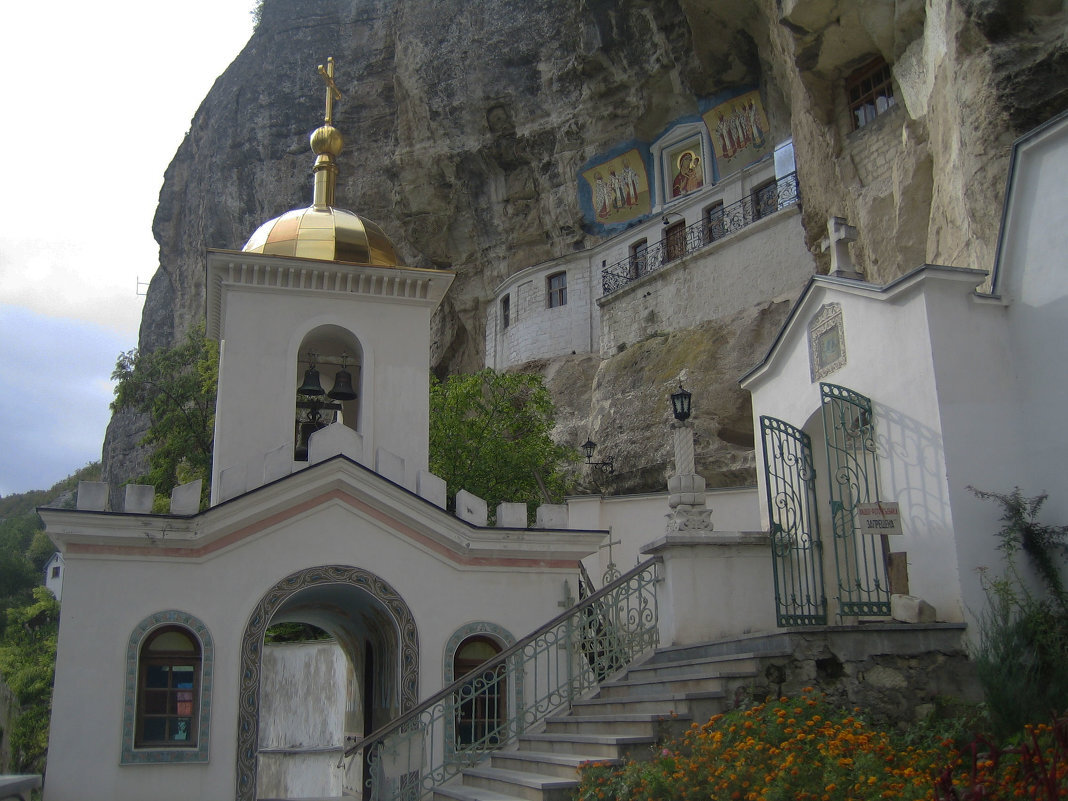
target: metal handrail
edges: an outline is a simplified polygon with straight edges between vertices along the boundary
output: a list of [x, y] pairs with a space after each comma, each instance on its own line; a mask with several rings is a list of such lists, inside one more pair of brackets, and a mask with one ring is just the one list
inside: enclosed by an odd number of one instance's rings
[[[575, 605], [408, 711], [346, 749], [342, 760], [370, 748], [366, 761], [372, 775], [363, 777], [373, 801], [402, 798], [414, 801], [484, 756], [515, 739], [518, 735], [598, 684], [659, 643], [655, 585], [659, 556], [649, 559]], [[462, 742], [456, 721], [475, 708], [511, 708], [502, 720], [491, 723], [487, 715], [472, 722], [470, 741]], [[410, 771], [395, 769], [402, 762], [408, 768], [413, 759], [419, 763]], [[385, 777], [387, 757], [394, 776]]]
[[602, 295], [607, 295], [666, 265], [705, 247], [782, 209], [800, 203], [801, 195], [796, 172], [792, 172], [737, 202], [708, 210], [706, 219], [674, 232], [669, 230], [664, 239], [641, 248], [629, 256], [602, 269]]

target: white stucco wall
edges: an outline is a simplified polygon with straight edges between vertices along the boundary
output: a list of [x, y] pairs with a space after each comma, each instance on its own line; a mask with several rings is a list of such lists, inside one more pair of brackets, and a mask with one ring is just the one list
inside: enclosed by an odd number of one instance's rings
[[[503, 370], [534, 359], [595, 351], [611, 354], [619, 343], [636, 341], [652, 331], [681, 329], [782, 295], [795, 296], [816, 265], [805, 247], [798, 206], [787, 209], [762, 220], [603, 298], [602, 270], [630, 257], [632, 245], [644, 239], [651, 248], [661, 242], [666, 232], [661, 215], [670, 214], [670, 222], [694, 225], [705, 220], [706, 210], [720, 201], [725, 207], [751, 197], [755, 187], [776, 176], [774, 162], [770, 156], [703, 189], [654, 208], [654, 216], [588, 250], [521, 270], [497, 286], [486, 312], [485, 365]], [[547, 277], [565, 269], [568, 275], [568, 306], [549, 309], [547, 302]], [[500, 302], [507, 295], [510, 309], [509, 327], [503, 327]]]
[[[872, 398], [876, 425], [881, 499], [900, 503], [903, 534], [890, 542], [892, 552], [906, 552], [910, 591], [935, 606], [939, 620], [962, 621], [966, 604], [961, 591], [962, 572], [973, 567], [962, 561], [955, 538], [951, 486], [966, 484], [946, 474], [953, 447], [947, 452], [944, 409], [940, 409], [940, 391], [957, 391], [941, 385], [932, 350], [931, 324], [955, 330], [958, 343], [963, 342], [963, 322], [954, 315], [976, 307], [971, 298], [972, 287], [982, 281], [982, 274], [970, 273], [914, 275], [889, 296], [866, 286], [823, 278], [812, 286], [776, 347], [770, 363], [742, 384], [752, 392], [756, 430], [760, 430], [759, 417], [766, 414], [805, 429], [812, 439], [817, 482], [817, 503], [824, 540], [830, 536], [826, 462], [818, 382], [811, 381], [807, 332], [808, 323], [824, 303], [837, 302], [842, 306], [847, 363], [822, 381], [847, 387]], [[761, 497], [765, 498], [763, 453], [759, 444], [756, 451]], [[834, 576], [833, 555], [825, 548], [824, 576]], [[761, 501], [762, 529], [769, 529], [766, 501]]]
[[[642, 549], [665, 534], [669, 513], [668, 492], [618, 496], [575, 496], [567, 499], [569, 524], [573, 529], [609, 530], [613, 541], [620, 540], [612, 549], [612, 557], [620, 571], [624, 572], [647, 558]], [[711, 489], [706, 492], [706, 507], [712, 509], [711, 522], [715, 531], [760, 531], [757, 489], [753, 487]], [[610, 561], [608, 548], [604, 547], [582, 561], [598, 588]]]
[[[444, 646], [450, 634], [473, 621], [490, 621], [521, 637], [558, 614], [566, 576], [574, 585], [575, 570], [542, 565], [504, 566], [494, 559], [459, 565], [405, 534], [377, 512], [334, 498], [276, 522], [271, 518], [244, 532], [238, 542], [199, 558], [153, 557], [151, 537], [139, 552], [67, 554], [64, 613], [61, 621], [51, 737], [47, 801], [83, 799], [90, 787], [93, 797], [116, 799], [223, 798], [234, 796], [241, 639], [253, 608], [278, 581], [305, 567], [333, 564], [360, 566], [387, 581], [410, 607], [418, 626], [420, 698], [442, 687]], [[150, 613], [174, 608], [199, 618], [210, 631], [215, 643], [210, 763], [203, 764], [119, 766], [124, 691], [126, 645], [133, 629]], [[525, 535], [518, 531], [500, 535], [517, 547]]]
[[799, 207], [795, 205], [783, 209], [633, 282], [599, 301], [601, 312], [600, 352], [603, 357], [611, 356], [624, 346], [633, 344], [658, 331], [682, 329], [731, 314], [769, 300], [796, 297], [814, 271], [815, 263], [805, 247]]
[[[346, 769], [336, 767], [345, 746], [346, 714], [352, 704], [359, 704], [359, 698], [349, 698], [349, 689], [353, 683], [353, 668], [335, 640], [267, 645], [263, 648], [259, 745], [261, 750], [257, 787], [258, 795], [266, 798], [339, 797], [344, 789]], [[349, 771], [359, 774], [358, 760], [350, 760]]]
[[[451, 282], [453, 274], [351, 267], [296, 262], [295, 277], [332, 270], [328, 283], [343, 290], [351, 272], [353, 285], [368, 287], [363, 291], [334, 291], [300, 288], [298, 278], [292, 279], [297, 286], [266, 284], [266, 265], [282, 273], [283, 279], [271, 274], [271, 281], [281, 284], [294, 261], [224, 253], [209, 254], [209, 307], [220, 309], [209, 317], [213, 325], [212, 335], [221, 336], [213, 470], [213, 504], [224, 498], [223, 470], [245, 471], [244, 488], [251, 489], [264, 483], [264, 456], [280, 446], [293, 444], [296, 388], [300, 383], [308, 354], [299, 352], [304, 336], [322, 326], [338, 326], [358, 338], [363, 353], [359, 373], [359, 433], [364, 437], [364, 463], [374, 466], [375, 449], [383, 448], [405, 459], [404, 486], [414, 489], [417, 472], [427, 467], [429, 399], [429, 320], [437, 301]], [[426, 282], [422, 297], [406, 297], [420, 281]]]
[[[485, 364], [496, 369], [502, 369], [536, 359], [574, 353], [586, 353], [592, 350], [599, 328], [599, 312], [593, 299], [600, 294], [600, 286], [593, 286], [589, 254], [583, 254], [533, 266], [517, 273], [496, 291], [494, 301], [487, 310]], [[567, 301], [564, 305], [548, 308], [548, 277], [564, 271], [567, 277]], [[503, 298], [509, 297], [509, 325], [505, 329], [501, 315]]]

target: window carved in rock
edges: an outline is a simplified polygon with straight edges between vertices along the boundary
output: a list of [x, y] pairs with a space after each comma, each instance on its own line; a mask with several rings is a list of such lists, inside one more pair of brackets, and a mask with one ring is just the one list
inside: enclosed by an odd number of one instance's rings
[[890, 68], [882, 58], [875, 58], [852, 73], [846, 80], [845, 86], [852, 127], [854, 131], [872, 122], [877, 116], [886, 112], [895, 105], [895, 99]]
[[500, 306], [500, 310], [501, 326], [502, 330], [507, 330], [511, 324], [510, 303], [510, 295], [506, 295], [501, 299]]

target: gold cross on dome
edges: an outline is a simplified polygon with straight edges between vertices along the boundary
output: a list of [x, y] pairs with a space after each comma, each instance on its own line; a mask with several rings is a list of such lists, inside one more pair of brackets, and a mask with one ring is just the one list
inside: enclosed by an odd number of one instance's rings
[[325, 113], [324, 120], [326, 124], [332, 124], [333, 108], [333, 104], [334, 100], [340, 100], [342, 96], [334, 80], [334, 61], [333, 57], [328, 57], [326, 67], [318, 64], [318, 73], [323, 79], [326, 85], [326, 94]]

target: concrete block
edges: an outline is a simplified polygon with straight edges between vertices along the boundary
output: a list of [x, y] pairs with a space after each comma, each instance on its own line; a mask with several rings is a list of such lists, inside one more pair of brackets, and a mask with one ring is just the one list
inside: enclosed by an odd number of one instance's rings
[[334, 423], [313, 433], [309, 438], [309, 464], [314, 464], [325, 460], [337, 455], [343, 455], [359, 463], [363, 463], [363, 436], [350, 428], [341, 423]]
[[527, 524], [527, 507], [525, 503], [503, 502], [497, 506], [496, 515], [496, 526], [506, 528], [526, 528]]
[[263, 482], [266, 484], [284, 477], [292, 473], [294, 458], [294, 447], [292, 443], [283, 443], [266, 454], [263, 466]]
[[77, 510], [86, 510], [101, 511], [105, 510], [108, 498], [109, 486], [106, 482], [79, 481], [76, 505]]
[[245, 465], [236, 465], [231, 467], [225, 468], [220, 471], [220, 488], [218, 494], [220, 502], [228, 500], [242, 494], [247, 491], [246, 470]]
[[456, 516], [462, 520], [478, 526], [486, 526], [488, 519], [488, 506], [485, 500], [465, 490], [459, 490], [456, 495]]
[[568, 525], [568, 512], [566, 504], [544, 504], [539, 506], [536, 512], [536, 522], [535, 527], [541, 529], [566, 529]]
[[152, 485], [129, 484], [125, 486], [124, 511], [128, 513], [151, 514], [155, 495], [155, 489]]
[[170, 513], [177, 515], [193, 515], [199, 511], [203, 480], [199, 479], [174, 488], [171, 493]]
[[445, 480], [426, 470], [420, 470], [417, 474], [417, 495], [433, 503], [442, 509], [446, 508], [447, 492], [447, 485]]
[[375, 458], [375, 472], [393, 483], [404, 486], [405, 475], [403, 458], [383, 448], [377, 448]]
[[936, 609], [930, 604], [916, 596], [895, 594], [891, 596], [891, 617], [898, 621], [908, 623], [919, 623], [923, 624], [935, 622], [936, 618]]

